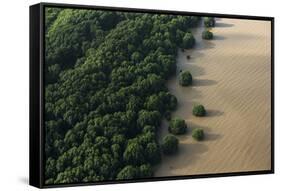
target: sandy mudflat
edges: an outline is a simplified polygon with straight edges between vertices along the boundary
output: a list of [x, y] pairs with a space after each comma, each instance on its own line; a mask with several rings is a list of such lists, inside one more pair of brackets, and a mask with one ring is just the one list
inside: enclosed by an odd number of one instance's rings
[[[245, 171], [266, 170], [270, 169], [270, 156], [271, 152], [270, 145], [271, 135], [270, 115], [271, 117], [270, 99], [271, 95], [270, 70], [271, 49], [270, 48], [271, 35], [270, 22], [261, 21], [230, 19], [217, 19], [217, 26], [213, 30], [216, 39], [209, 41], [201, 40], [201, 33], [202, 29], [198, 28], [193, 31], [197, 40], [197, 44], [194, 49], [184, 52], [179, 51], [178, 60], [178, 71], [181, 69], [190, 71], [194, 78], [194, 85], [191, 87], [180, 87], [175, 77], [168, 81], [169, 90], [178, 98], [179, 106], [177, 110], [173, 113], [173, 116], [178, 116], [185, 119], [190, 129], [186, 135], [178, 136], [180, 140], [179, 151], [177, 155], [164, 158], [162, 162], [156, 169], [155, 177], [165, 176], [198, 174]], [[192, 107], [195, 103], [201, 103], [207, 108], [208, 116], [201, 118], [196, 118], [191, 115]], [[191, 136], [191, 128], [200, 127], [204, 129], [207, 138], [201, 142], [194, 141]], [[160, 130], [160, 137], [163, 137], [167, 132], [167, 123], [163, 122], [162, 130]], [[185, 55], [191, 55], [191, 59], [187, 60]]]

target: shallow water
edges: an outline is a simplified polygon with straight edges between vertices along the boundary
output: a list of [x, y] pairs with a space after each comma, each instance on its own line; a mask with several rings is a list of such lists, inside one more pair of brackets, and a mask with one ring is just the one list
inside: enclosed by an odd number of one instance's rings
[[[214, 39], [210, 41], [202, 40], [201, 38], [202, 26], [192, 31], [197, 41], [196, 48], [183, 52], [179, 50], [177, 62], [177, 73], [181, 70], [189, 70], [192, 74], [194, 79], [192, 87], [183, 87], [179, 86], [176, 77], [171, 78], [167, 83], [169, 90], [178, 98], [178, 109], [171, 115], [180, 117], [186, 120], [189, 130], [185, 135], [177, 136], [180, 140], [179, 151], [176, 155], [163, 158], [162, 163], [156, 168], [155, 177], [165, 176], [199, 174], [246, 171], [265, 170], [270, 169], [270, 160], [271, 148], [270, 150], [271, 133], [270, 118], [271, 114], [270, 101], [271, 94], [270, 73], [271, 50], [270, 48], [271, 36], [270, 22], [262, 21], [231, 19], [219, 19], [215, 28], [211, 29], [214, 34]], [[193, 105], [198, 103], [203, 104], [207, 110], [208, 116], [201, 118], [194, 117], [191, 113]], [[191, 134], [191, 130], [197, 127], [203, 128], [206, 136], [204, 141], [198, 142], [192, 139]], [[165, 120], [159, 133], [160, 138], [167, 134], [167, 123]], [[187, 55], [191, 55], [191, 59], [186, 58]]]

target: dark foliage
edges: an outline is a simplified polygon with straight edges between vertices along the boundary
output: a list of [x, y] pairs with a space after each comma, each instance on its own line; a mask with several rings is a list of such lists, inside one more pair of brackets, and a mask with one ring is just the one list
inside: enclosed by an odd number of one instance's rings
[[185, 120], [177, 118], [173, 119], [169, 122], [169, 132], [175, 135], [178, 135], [186, 133], [187, 127], [186, 122], [185, 124]]
[[211, 31], [207, 30], [206, 30], [202, 32], [202, 38], [206, 40], [210, 40], [213, 39], [213, 33]]
[[62, 183], [68, 183], [137, 178], [151, 176], [153, 172], [151, 166], [160, 162], [161, 158], [160, 146], [156, 138], [156, 132], [164, 115], [176, 108], [177, 102], [175, 96], [171, 95], [165, 85], [165, 80], [176, 72], [176, 58], [177, 48], [186, 43], [187, 30], [197, 24], [198, 17], [143, 14], [73, 9], [60, 9], [48, 8], [46, 19], [46, 28], [45, 109], [45, 154], [46, 158], [45, 179], [45, 184]]
[[183, 71], [185, 72], [181, 72], [179, 78], [179, 84], [183, 86], [190, 86], [192, 83], [192, 76], [190, 72], [188, 71]]
[[182, 48], [184, 49], [188, 49], [192, 48], [195, 44], [195, 39], [192, 34], [193, 33], [188, 32], [184, 35], [182, 43]]
[[162, 149], [163, 153], [167, 155], [175, 154], [177, 152], [178, 148], [179, 141], [178, 140], [175, 136], [171, 135], [168, 135], [163, 138]]
[[196, 128], [198, 129], [194, 129], [192, 132], [192, 137], [198, 141], [200, 141], [204, 139], [204, 133], [203, 129], [202, 129]]
[[194, 106], [192, 111], [193, 115], [201, 117], [201, 116], [205, 116], [206, 115], [206, 111], [203, 105], [196, 105]]
[[132, 179], [136, 178], [138, 173], [138, 169], [130, 165], [129, 165], [125, 167], [118, 173], [118, 174], [116, 179], [119, 180]]
[[204, 23], [205, 27], [215, 27], [215, 18], [211, 17], [205, 17], [204, 19]]

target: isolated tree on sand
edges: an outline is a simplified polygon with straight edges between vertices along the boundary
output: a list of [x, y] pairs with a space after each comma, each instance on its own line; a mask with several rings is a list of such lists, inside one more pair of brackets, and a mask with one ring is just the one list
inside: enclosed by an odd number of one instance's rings
[[195, 140], [200, 141], [204, 139], [204, 133], [203, 129], [197, 128], [192, 131], [192, 136]]
[[213, 39], [213, 33], [212, 32], [208, 30], [204, 30], [202, 33], [202, 39], [209, 40]]
[[184, 134], [185, 133], [187, 129], [187, 124], [186, 126], [185, 120], [177, 118], [173, 119], [169, 122], [169, 129], [168, 129], [170, 133], [175, 134], [173, 135], [177, 135]]
[[205, 27], [215, 27], [215, 18], [211, 17], [205, 17], [204, 19], [204, 23]]
[[193, 110], [192, 111], [193, 115], [201, 117], [206, 115], [206, 111], [203, 105], [195, 105], [194, 107], [193, 105]]
[[192, 83], [192, 76], [190, 72], [188, 71], [183, 71], [185, 72], [181, 72], [179, 78], [179, 84], [183, 86], [190, 86]]

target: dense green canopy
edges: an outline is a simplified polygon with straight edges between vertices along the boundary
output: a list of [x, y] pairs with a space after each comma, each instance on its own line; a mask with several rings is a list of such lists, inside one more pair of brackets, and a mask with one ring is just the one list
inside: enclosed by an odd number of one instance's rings
[[46, 159], [45, 172], [45, 184], [85, 182], [103, 180], [126, 179], [152, 176], [151, 165], [159, 163], [161, 159], [160, 146], [156, 138], [156, 132], [164, 115], [177, 107], [177, 101], [175, 96], [171, 95], [165, 85], [165, 80], [176, 72], [176, 59], [177, 49], [183, 45], [187, 45], [191, 34], [187, 31], [198, 23], [199, 18], [190, 16], [157, 15], [134, 13], [88, 10], [47, 8], [46, 15], [46, 22], [45, 105], [45, 155]]
[[180, 73], [179, 80], [179, 84], [183, 86], [190, 86], [192, 83], [192, 76], [190, 72], [188, 71], [184, 71]]
[[213, 17], [205, 17], [204, 19], [204, 23], [205, 27], [215, 27], [215, 18]]
[[201, 117], [201, 116], [205, 116], [206, 115], [206, 111], [203, 105], [195, 105], [194, 107], [193, 105], [193, 110], [192, 111], [193, 115]]
[[184, 134], [185, 133], [187, 129], [187, 124], [186, 126], [185, 120], [177, 118], [173, 119], [169, 122], [169, 132], [176, 135]]
[[193, 130], [192, 133], [192, 137], [198, 141], [200, 141], [204, 139], [204, 133], [203, 129], [197, 128]]
[[138, 171], [138, 169], [130, 165], [129, 165], [125, 167], [117, 174], [117, 178], [115, 179], [120, 180], [133, 179], [137, 177]]
[[169, 155], [173, 154], [177, 152], [178, 148], [179, 141], [178, 140], [175, 136], [171, 135], [167, 135], [163, 138], [162, 149], [163, 153], [167, 155]]
[[192, 34], [193, 33], [188, 32], [184, 35], [182, 45], [182, 48], [187, 49], [188, 49], [192, 48], [195, 44], [195, 39]]
[[212, 32], [208, 30], [204, 30], [202, 33], [202, 38], [206, 40], [210, 40], [213, 39], [213, 33]]

